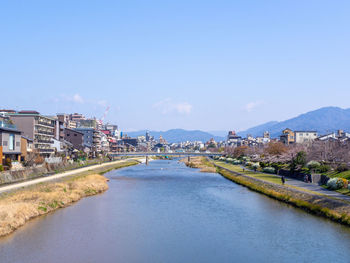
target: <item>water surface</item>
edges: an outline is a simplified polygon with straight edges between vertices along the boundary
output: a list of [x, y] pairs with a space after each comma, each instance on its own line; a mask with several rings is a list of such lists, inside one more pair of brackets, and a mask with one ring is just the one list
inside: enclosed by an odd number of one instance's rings
[[249, 190], [233, 183], [216, 174], [199, 172], [174, 161], [152, 161], [149, 166], [141, 165], [126, 168], [108, 173], [110, 189], [104, 194], [84, 199], [72, 206], [32, 221], [8, 237], [0, 240], [0, 262], [54, 263], [59, 262], [86, 263], [91, 262], [143, 262], [147, 263], [160, 262], [350, 262], [350, 229], [325, 219], [319, 218]]

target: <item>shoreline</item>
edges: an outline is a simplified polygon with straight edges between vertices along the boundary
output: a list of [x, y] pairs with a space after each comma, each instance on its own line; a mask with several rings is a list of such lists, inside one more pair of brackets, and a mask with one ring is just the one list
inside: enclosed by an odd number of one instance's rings
[[202, 162], [202, 166], [208, 163], [216, 167], [216, 172], [228, 180], [232, 181], [251, 190], [265, 195], [269, 197], [301, 209], [311, 214], [327, 218], [335, 222], [348, 226], [350, 226], [350, 204], [347, 202], [339, 199], [327, 197], [327, 196], [319, 194], [315, 194], [270, 182], [265, 181], [236, 172], [220, 166], [207, 159], [206, 162]]
[[11, 191], [4, 194], [0, 198], [0, 238], [9, 235], [32, 219], [55, 211], [61, 208], [67, 207], [84, 198], [90, 196], [100, 194], [108, 190], [108, 179], [103, 174], [113, 170], [139, 164], [136, 160], [131, 160], [119, 163], [96, 168], [91, 170], [85, 171], [72, 175], [44, 182], [33, 184], [21, 189]]

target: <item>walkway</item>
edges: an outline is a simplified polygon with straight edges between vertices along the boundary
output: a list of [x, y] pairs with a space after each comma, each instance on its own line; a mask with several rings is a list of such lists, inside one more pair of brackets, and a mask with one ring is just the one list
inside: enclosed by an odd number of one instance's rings
[[69, 176], [74, 175], [91, 170], [93, 170], [99, 168], [108, 166], [112, 166], [119, 163], [125, 162], [129, 160], [133, 160], [134, 159], [129, 159], [127, 160], [119, 160], [117, 161], [104, 163], [96, 165], [89, 166], [64, 172], [57, 174], [39, 178], [28, 181], [13, 184], [0, 187], [0, 194], [6, 192], [7, 192], [21, 188], [36, 184], [50, 181], [55, 180]]
[[[287, 177], [287, 180], [285, 184], [287, 186], [289, 185], [304, 189], [308, 191], [312, 191], [320, 194], [334, 198], [337, 198], [345, 201], [350, 202], [350, 196], [344, 195], [335, 191], [333, 191], [326, 189], [322, 187], [317, 184], [311, 183], [306, 183], [302, 181]], [[216, 165], [222, 168], [227, 169], [233, 172], [233, 173], [237, 173], [239, 172], [230, 170], [228, 167], [223, 167], [219, 165], [216, 162]], [[280, 178], [282, 176], [277, 175], [273, 175]], [[243, 173], [238, 173], [240, 174], [246, 175]], [[251, 175], [247, 175], [245, 176], [249, 176]]]

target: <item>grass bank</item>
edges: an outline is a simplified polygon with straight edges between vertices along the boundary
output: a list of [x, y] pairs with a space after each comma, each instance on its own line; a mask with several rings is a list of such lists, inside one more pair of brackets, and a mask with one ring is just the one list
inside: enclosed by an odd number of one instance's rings
[[40, 183], [14, 192], [4, 194], [0, 199], [0, 237], [10, 234], [31, 219], [70, 205], [85, 197], [102, 193], [108, 189], [107, 179], [102, 174], [112, 170], [137, 164], [140, 162], [133, 160], [110, 165], [60, 179], [59, 181], [53, 182]]
[[206, 157], [200, 156], [196, 157], [191, 157], [189, 162], [187, 158], [182, 159], [181, 162], [184, 162], [186, 165], [187, 166], [191, 168], [198, 168], [202, 172], [216, 173], [217, 171], [216, 167], [208, 161]]
[[[298, 189], [281, 185], [275, 178], [261, 178], [254, 173], [255, 172], [245, 171], [252, 174], [247, 175], [243, 174], [238, 171], [231, 170], [232, 167], [225, 167], [223, 168], [216, 166], [216, 171], [227, 179], [246, 187], [252, 190], [299, 208], [300, 208], [310, 213], [327, 218], [339, 223], [350, 226], [350, 206], [347, 202], [337, 199], [327, 197], [319, 194], [315, 194], [311, 191], [302, 191]], [[213, 163], [209, 162], [207, 158], [207, 162], [213, 167]], [[201, 163], [202, 166], [206, 164], [203, 160]]]

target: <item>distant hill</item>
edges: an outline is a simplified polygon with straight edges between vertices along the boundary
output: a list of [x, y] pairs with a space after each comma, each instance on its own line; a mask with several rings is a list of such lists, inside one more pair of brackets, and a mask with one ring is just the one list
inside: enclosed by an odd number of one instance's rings
[[[155, 139], [159, 139], [159, 136], [162, 135], [162, 137], [170, 143], [182, 142], [187, 141], [200, 141], [205, 142], [213, 138], [217, 141], [221, 141], [226, 139], [224, 137], [216, 136], [210, 133], [198, 130], [194, 130], [174, 129], [170, 129], [172, 130], [164, 131], [149, 131], [150, 135], [155, 137]], [[146, 130], [140, 130], [142, 131], [129, 132], [125, 132], [128, 136], [133, 137], [141, 136], [146, 134]]]
[[350, 109], [344, 109], [337, 107], [325, 107], [317, 110], [308, 112], [282, 122], [270, 122], [260, 125], [251, 128], [245, 131], [242, 131], [237, 134], [244, 137], [248, 134], [255, 136], [262, 136], [264, 131], [269, 131], [272, 137], [278, 137], [281, 133], [283, 129], [288, 128], [295, 130], [316, 130], [320, 134], [324, 134], [335, 131], [339, 129], [350, 131]]

